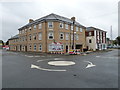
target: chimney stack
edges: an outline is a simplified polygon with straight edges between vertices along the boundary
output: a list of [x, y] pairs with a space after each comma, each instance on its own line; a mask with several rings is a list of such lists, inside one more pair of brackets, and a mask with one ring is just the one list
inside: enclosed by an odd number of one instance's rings
[[75, 17], [72, 17], [71, 20], [75, 21]]
[[29, 23], [33, 22], [34, 20], [33, 19], [29, 19]]

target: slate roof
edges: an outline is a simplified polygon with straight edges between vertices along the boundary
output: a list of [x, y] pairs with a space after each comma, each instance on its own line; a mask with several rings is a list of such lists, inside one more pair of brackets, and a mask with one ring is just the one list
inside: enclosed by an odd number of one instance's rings
[[[17, 30], [20, 30], [24, 28], [28, 27], [34, 24], [38, 24], [39, 22], [48, 21], [58, 21], [65, 22], [69, 24], [72, 24], [74, 22], [70, 19], [65, 17], [52, 13], [48, 15], [38, 19], [30, 23], [29, 23], [22, 27]], [[86, 27], [77, 22], [75, 22], [75, 25], [80, 26], [84, 28]]]
[[92, 27], [88, 27], [87, 26], [86, 31], [91, 31], [96, 30], [105, 32], [107, 32], [98, 28]]
[[19, 38], [19, 35], [18, 34], [14, 36], [9, 39], [10, 40]]

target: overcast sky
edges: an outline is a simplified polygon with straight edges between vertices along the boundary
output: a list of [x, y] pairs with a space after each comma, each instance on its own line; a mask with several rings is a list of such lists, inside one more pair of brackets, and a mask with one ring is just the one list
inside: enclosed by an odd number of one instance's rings
[[35, 20], [51, 13], [53, 13], [66, 17], [70, 18], [73, 16], [75, 16], [77, 21], [81, 24], [87, 27], [91, 26], [102, 29], [106, 31], [107, 31], [107, 37], [110, 37], [110, 26], [112, 25], [113, 34], [113, 39], [115, 39], [118, 35], [118, 1], [120, 0], [38, 0], [30, 1], [29, 3], [29, 0], [25, 1], [17, 0], [15, 3], [15, 0], [10, 1], [8, 2], [7, 0], [5, 1], [1, 1], [0, 6], [0, 11], [3, 11], [1, 12], [0, 13], [0, 22], [1, 20], [0, 25], [2, 25], [2, 29], [0, 26], [0, 31], [1, 29], [2, 33], [0, 33], [0, 39], [7, 41], [10, 37], [15, 35], [18, 34], [18, 27], [19, 29], [22, 25], [23, 26], [28, 23], [28, 21], [30, 18]]

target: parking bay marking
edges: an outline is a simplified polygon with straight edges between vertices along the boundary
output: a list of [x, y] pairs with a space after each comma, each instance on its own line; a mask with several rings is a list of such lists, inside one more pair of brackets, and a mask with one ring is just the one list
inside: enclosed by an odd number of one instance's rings
[[31, 68], [33, 68], [46, 71], [66, 71], [68, 70], [63, 70], [51, 69], [42, 68], [39, 66], [31, 64]]

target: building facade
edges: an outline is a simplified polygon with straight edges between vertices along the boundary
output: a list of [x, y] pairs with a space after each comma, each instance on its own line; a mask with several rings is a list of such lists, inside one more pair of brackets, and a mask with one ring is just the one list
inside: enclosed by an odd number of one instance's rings
[[[61, 51], [65, 53], [69, 52], [72, 48], [77, 49], [81, 51], [83, 51], [84, 48], [86, 48], [85, 33], [86, 29], [87, 28], [75, 21], [73, 24], [73, 20], [68, 18], [57, 15], [52, 13], [46, 16], [36, 20], [29, 19], [29, 23], [26, 25], [18, 29], [19, 31], [18, 38], [13, 38], [9, 39], [10, 45], [10, 50], [19, 51], [26, 51], [43, 52], [48, 52]], [[60, 47], [60, 50], [54, 50], [54, 47]]]
[[16, 35], [12, 37], [8, 40], [9, 42], [9, 49], [12, 51], [18, 51], [19, 39], [19, 35]]
[[89, 51], [90, 50], [94, 50], [92, 51], [101, 50], [107, 49], [106, 36], [106, 34], [107, 32], [97, 28], [93, 27], [88, 27], [86, 30], [86, 45]]

